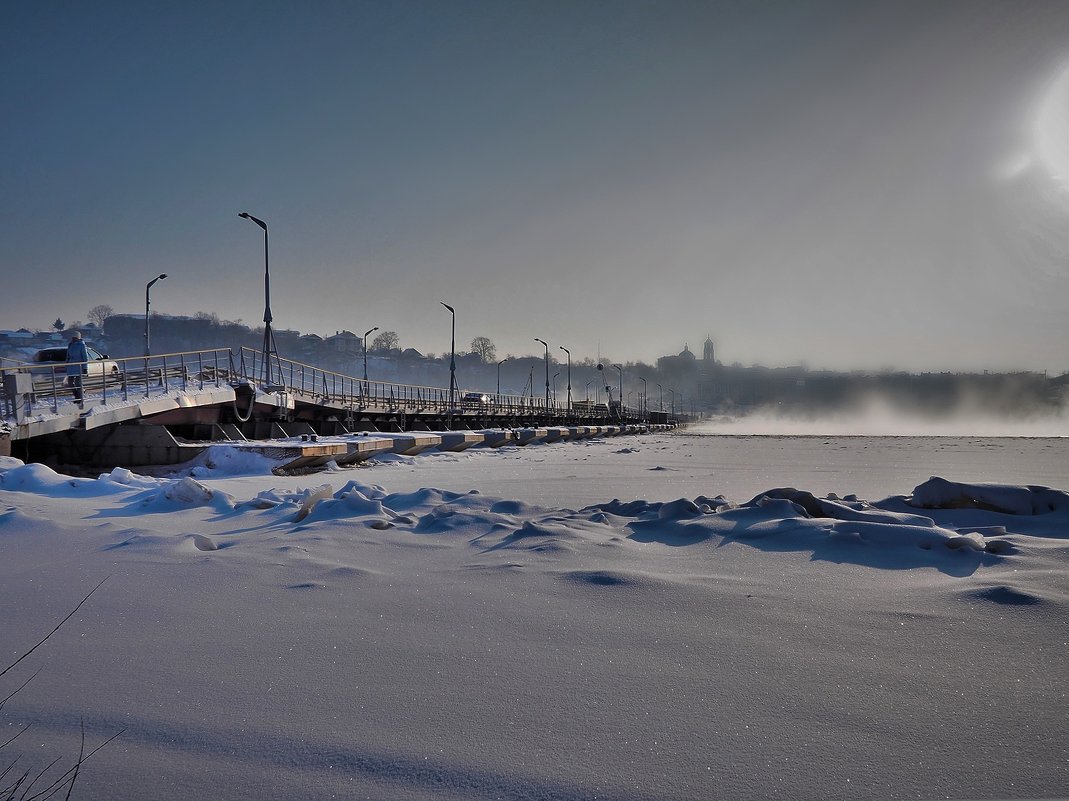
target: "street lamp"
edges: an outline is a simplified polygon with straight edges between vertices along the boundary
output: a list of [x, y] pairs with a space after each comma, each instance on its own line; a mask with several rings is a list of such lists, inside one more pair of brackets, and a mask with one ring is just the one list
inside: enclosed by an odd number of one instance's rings
[[643, 382], [642, 405], [642, 414], [644, 418], [646, 418], [648, 409], [647, 408], [646, 398], [647, 394], [647, 380], [643, 377], [639, 376], [639, 379]]
[[149, 321], [150, 317], [149, 311], [150, 305], [150, 292], [151, 288], [156, 282], [167, 278], [167, 274], [161, 274], [146, 284], [146, 301], [145, 324], [144, 339], [145, 337], [145, 357], [150, 356], [150, 325]]
[[501, 393], [501, 366], [504, 362], [509, 360], [510, 357], [506, 357], [498, 362], [497, 369], [497, 393], [499, 397]]
[[443, 306], [451, 312], [452, 318], [451, 352], [450, 367], [450, 408], [454, 409], [456, 405], [457, 384], [455, 374], [455, 310], [452, 306], [440, 301]]
[[589, 392], [589, 388], [592, 383], [594, 383], [594, 379], [586, 382], [586, 388], [585, 386], [586, 394], [586, 402], [589, 407], [590, 401]]
[[269, 248], [268, 233], [268, 227], [265, 222], [246, 212], [242, 212], [237, 216], [251, 221], [261, 228], [264, 233], [265, 275], [264, 283], [265, 291], [265, 309], [263, 320], [265, 324], [262, 356], [263, 366], [263, 383], [271, 385], [271, 357], [273, 356], [278, 363], [280, 381], [282, 374], [282, 368], [279, 359], [271, 327], [273, 317], [270, 305]]
[[368, 373], [367, 359], [368, 351], [368, 337], [375, 331], [380, 330], [377, 326], [365, 332], [363, 340], [363, 364], [364, 368], [363, 375], [363, 379], [365, 383], [365, 394], [367, 393]]
[[539, 338], [534, 339], [545, 346], [545, 371], [546, 379], [545, 383], [546, 395], [546, 406], [549, 407], [550, 401], [550, 387], [549, 364], [549, 347], [547, 342]]
[[560, 374], [559, 371], [553, 375], [552, 383], [553, 387], [553, 398], [555, 404], [556, 402], [556, 381]]
[[568, 356], [568, 364], [567, 379], [568, 383], [567, 390], [567, 408], [570, 410], [572, 406], [572, 396], [571, 392], [572, 388], [571, 381], [571, 357], [570, 350], [563, 346], [559, 346], [561, 350], [565, 351]]
[[661, 384], [656, 384], [656, 385], [660, 391], [659, 402], [659, 412], [663, 413], [664, 409], [663, 408], [663, 388]]
[[618, 370], [619, 374], [619, 395], [618, 397], [620, 409], [619, 408], [621, 420], [623, 415], [623, 406], [622, 373], [622, 366], [618, 364], [614, 364], [611, 366]]

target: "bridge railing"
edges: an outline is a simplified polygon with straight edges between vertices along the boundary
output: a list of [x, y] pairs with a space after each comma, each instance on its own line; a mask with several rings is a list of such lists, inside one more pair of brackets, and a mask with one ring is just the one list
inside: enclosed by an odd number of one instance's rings
[[[208, 386], [227, 386], [239, 375], [231, 348], [218, 348], [114, 359], [110, 358], [78, 363], [56, 362], [26, 363], [0, 368], [3, 376], [3, 391], [0, 402], [0, 416], [21, 421], [32, 415], [46, 413], [60, 414], [61, 410], [76, 412], [79, 406], [135, 401], [178, 391], [202, 390]], [[67, 367], [76, 365], [81, 368], [83, 401], [80, 405], [75, 399], [75, 389], [67, 383]]]
[[[273, 355], [266, 365], [261, 351], [243, 347], [236, 351], [225, 347], [78, 363], [90, 372], [82, 377], [83, 404], [76, 404], [73, 387], [67, 385], [67, 362], [24, 363], [1, 368], [3, 392], [0, 396], [0, 417], [21, 422], [36, 414], [78, 414], [83, 406], [135, 401], [172, 393], [249, 383], [257, 385], [261, 390], [285, 389], [323, 403], [355, 412], [362, 411], [441, 414], [449, 416], [535, 418], [546, 421], [591, 420], [618, 416], [618, 409], [576, 401], [569, 410], [568, 404], [533, 396], [461, 391], [452, 396], [447, 388], [367, 380]], [[639, 410], [624, 409], [624, 415], [635, 420]]]
[[570, 411], [566, 403], [523, 395], [459, 391], [452, 398], [448, 388], [406, 384], [359, 378], [274, 355], [266, 363], [262, 351], [242, 346], [237, 356], [237, 370], [247, 381], [264, 389], [278, 388], [312, 397], [325, 404], [358, 412], [363, 410], [430, 413], [450, 415], [531, 417], [569, 419], [605, 419], [607, 408], [574, 403]]

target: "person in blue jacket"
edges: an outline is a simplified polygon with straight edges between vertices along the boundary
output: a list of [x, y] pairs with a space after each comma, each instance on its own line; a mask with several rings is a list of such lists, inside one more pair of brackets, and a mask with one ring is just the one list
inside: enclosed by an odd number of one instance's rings
[[82, 378], [87, 372], [88, 352], [80, 332], [75, 331], [72, 335], [67, 348], [66, 361], [67, 384], [72, 388], [75, 400], [81, 405], [83, 395]]

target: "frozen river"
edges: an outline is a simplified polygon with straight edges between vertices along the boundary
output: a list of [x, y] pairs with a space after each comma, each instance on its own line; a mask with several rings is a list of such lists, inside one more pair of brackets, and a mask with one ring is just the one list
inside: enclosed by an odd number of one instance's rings
[[[27, 770], [62, 769], [77, 756], [83, 719], [90, 748], [122, 733], [87, 764], [73, 796], [83, 800], [317, 798], [671, 801], [706, 799], [1052, 798], [1069, 788], [1064, 676], [1069, 635], [1069, 494], [929, 482], [915, 507], [898, 498], [867, 504], [776, 493], [745, 504], [765, 489], [784, 487], [873, 498], [908, 493], [934, 473], [955, 481], [1069, 486], [1069, 439], [713, 436], [693, 431], [383, 459], [353, 468], [295, 476], [272, 475], [268, 460], [227, 464], [227, 449], [165, 477], [117, 469], [99, 478], [78, 478], [0, 458], [0, 637], [13, 663], [96, 587], [100, 588], [59, 631], [0, 681], [5, 696], [28, 681], [0, 713], [0, 728], [33, 727], [2, 755]], [[721, 494], [741, 505], [672, 500]]]
[[481, 449], [461, 454], [436, 454], [370, 466], [365, 480], [386, 485], [392, 491], [407, 491], [429, 486], [465, 492], [474, 487], [487, 494], [545, 505], [577, 508], [615, 498], [658, 500], [723, 495], [731, 501], [744, 501], [772, 487], [796, 487], [822, 495], [830, 493], [873, 499], [909, 492], [933, 474], [957, 481], [1042, 485], [1069, 490], [1069, 438], [780, 436], [712, 435], [685, 431], [681, 432], [534, 446], [493, 451]]

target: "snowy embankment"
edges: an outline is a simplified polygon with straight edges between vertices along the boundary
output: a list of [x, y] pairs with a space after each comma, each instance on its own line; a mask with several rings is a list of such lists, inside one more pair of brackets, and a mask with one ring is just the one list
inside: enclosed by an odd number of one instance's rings
[[1069, 786], [1064, 678], [1067, 661], [1069, 494], [1042, 487], [955, 483], [934, 477], [907, 495], [871, 500], [773, 488], [747, 500], [700, 496], [669, 501], [615, 500], [572, 510], [470, 492], [424, 488], [400, 493], [357, 480], [375, 471], [335, 471], [299, 480], [265, 476], [254, 493], [249, 482], [212, 481], [227, 465], [195, 465], [182, 476], [155, 479], [118, 469], [95, 480], [62, 476], [42, 466], [0, 462], [0, 536], [5, 658], [17, 657], [104, 575], [107, 584], [43, 650], [40, 675], [5, 707], [3, 724], [34, 722], [30, 760], [74, 753], [81, 716], [92, 742], [126, 730], [85, 767], [78, 798], [305, 797], [572, 799], [796, 798], [1050, 796]]

